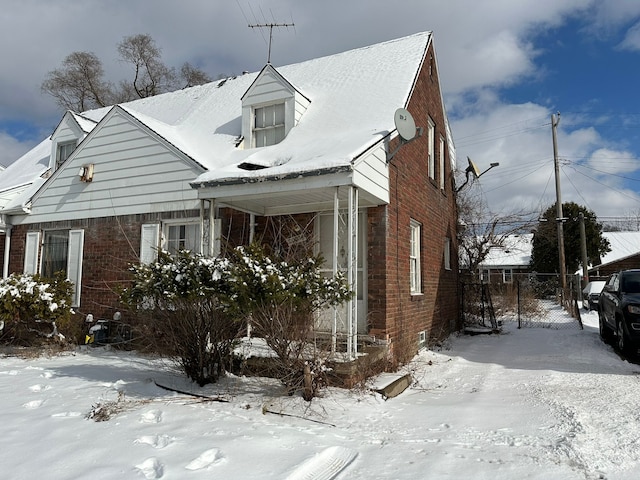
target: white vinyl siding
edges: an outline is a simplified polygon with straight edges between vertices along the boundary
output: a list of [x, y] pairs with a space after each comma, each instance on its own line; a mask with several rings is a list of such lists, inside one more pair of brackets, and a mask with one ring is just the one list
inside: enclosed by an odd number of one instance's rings
[[410, 254], [409, 259], [410, 269], [409, 267], [410, 275], [410, 290], [412, 294], [417, 294], [421, 293], [421, 269], [420, 265], [421, 237], [421, 225], [413, 220], [411, 220], [410, 227]]
[[[46, 187], [34, 198], [31, 215], [15, 217], [16, 224], [65, 221], [80, 218], [95, 218], [146, 213], [152, 211], [186, 211], [200, 208], [197, 190], [190, 187], [189, 183], [205, 170], [183, 157], [171, 146], [165, 144], [121, 113], [116, 111], [107, 116], [102, 124], [91, 132], [73, 158], [47, 182]], [[81, 182], [78, 174], [80, 166], [94, 164], [94, 174], [92, 183]]]

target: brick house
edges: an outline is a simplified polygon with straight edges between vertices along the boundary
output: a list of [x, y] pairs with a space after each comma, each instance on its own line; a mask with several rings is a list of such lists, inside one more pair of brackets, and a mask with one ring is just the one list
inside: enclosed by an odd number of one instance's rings
[[[354, 357], [363, 341], [387, 346], [394, 362], [408, 360], [418, 349], [459, 329], [457, 221], [454, 181], [455, 152], [442, 99], [432, 33], [426, 32], [330, 56], [277, 68], [269, 63], [259, 72], [80, 114], [67, 111], [43, 148], [47, 148], [46, 171], [33, 176], [21, 191], [10, 193], [1, 205], [5, 272], [37, 272], [47, 276], [63, 268], [75, 285], [74, 304], [77, 314], [107, 317], [119, 307], [115, 287], [127, 281], [129, 263], [153, 261], [159, 247], [173, 252], [182, 247], [215, 256], [223, 247], [256, 240], [285, 248], [311, 242], [327, 261], [326, 272], [346, 271], [357, 296], [344, 307], [319, 315], [316, 328], [345, 343]], [[397, 126], [398, 110], [405, 121], [407, 110], [418, 128], [411, 142], [399, 137]], [[27, 155], [15, 163], [34, 166], [36, 155]]]

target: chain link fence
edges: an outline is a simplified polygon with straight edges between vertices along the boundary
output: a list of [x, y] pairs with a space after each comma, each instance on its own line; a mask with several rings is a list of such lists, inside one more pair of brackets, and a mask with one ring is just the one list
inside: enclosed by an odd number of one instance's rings
[[517, 274], [510, 283], [498, 282], [464, 282], [462, 286], [461, 307], [465, 329], [469, 331], [476, 329], [498, 329], [502, 323], [517, 322], [519, 328], [530, 328], [534, 327], [558, 329], [575, 328], [582, 329], [582, 323], [580, 315], [581, 290], [578, 276], [567, 276], [567, 289], [563, 292], [560, 286], [559, 276], [555, 274]]

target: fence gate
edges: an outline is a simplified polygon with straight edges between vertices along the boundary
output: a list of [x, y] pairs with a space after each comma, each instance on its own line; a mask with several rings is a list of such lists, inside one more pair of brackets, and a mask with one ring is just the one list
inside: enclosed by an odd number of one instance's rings
[[559, 286], [558, 274], [521, 274], [513, 276], [513, 281], [508, 283], [500, 282], [462, 283], [461, 310], [465, 328], [476, 326], [496, 328], [504, 322], [517, 322], [519, 328], [539, 327], [556, 329], [575, 328], [583, 328], [578, 304], [579, 294], [579, 282], [574, 275], [567, 278], [568, 291], [562, 292]]

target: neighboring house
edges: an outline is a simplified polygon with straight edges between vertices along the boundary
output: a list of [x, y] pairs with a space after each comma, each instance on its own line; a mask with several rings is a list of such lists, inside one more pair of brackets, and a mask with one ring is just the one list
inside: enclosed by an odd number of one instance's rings
[[601, 264], [588, 269], [589, 279], [605, 278], [618, 271], [628, 269], [636, 269], [640, 268], [640, 232], [607, 232], [603, 234], [609, 241], [611, 250], [601, 258]]
[[[491, 281], [491, 283], [509, 283], [517, 274], [529, 272], [529, 266], [531, 255], [533, 234], [523, 234], [521, 235], [510, 235], [503, 246], [491, 248], [490, 253], [478, 268], [478, 276], [485, 281]], [[640, 268], [640, 232], [603, 232], [602, 236], [609, 241], [611, 250], [602, 257], [600, 265], [589, 267], [589, 277], [595, 279], [606, 277], [617, 271], [632, 268]]]
[[479, 280], [486, 283], [502, 283], [509, 284], [513, 282], [517, 275], [529, 272], [529, 265], [531, 257], [532, 234], [514, 234], [506, 237], [502, 245], [491, 247], [487, 256], [478, 266], [478, 272]]
[[[62, 268], [74, 283], [75, 312], [108, 317], [118, 307], [116, 288], [129, 279], [129, 263], [154, 261], [159, 247], [173, 252], [183, 247], [212, 256], [226, 247], [260, 240], [282, 250], [313, 244], [327, 261], [326, 274], [345, 270], [357, 295], [346, 307], [320, 315], [317, 328], [332, 335], [334, 342], [344, 340], [351, 356], [355, 356], [362, 341], [388, 345], [393, 362], [406, 360], [430, 340], [434, 341], [459, 328], [455, 192], [453, 178], [455, 152], [442, 99], [432, 34], [427, 32], [335, 55], [277, 68], [268, 63], [261, 71], [145, 99], [78, 114], [67, 112], [51, 136], [46, 162], [50, 175], [14, 196], [2, 212], [6, 230], [12, 233], [4, 264], [7, 272], [38, 272], [47, 276]], [[424, 134], [395, 151], [401, 144], [393, 119], [399, 106], [408, 110]]]

